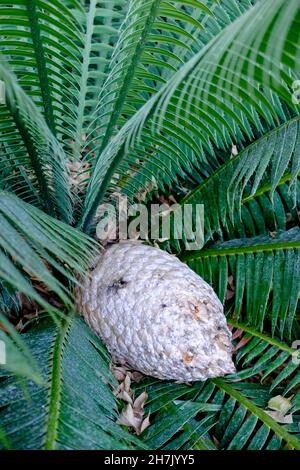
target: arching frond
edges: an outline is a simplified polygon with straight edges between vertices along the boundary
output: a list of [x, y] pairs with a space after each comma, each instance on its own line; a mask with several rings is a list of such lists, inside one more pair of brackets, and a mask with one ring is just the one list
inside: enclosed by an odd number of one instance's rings
[[[278, 197], [275, 193], [277, 186], [284, 182], [288, 184], [287, 192], [291, 194], [292, 206], [296, 206], [298, 184], [297, 180], [300, 169], [299, 151], [300, 147], [300, 118], [296, 117], [270, 132], [239, 153], [236, 157], [229, 159], [214, 173], [182, 199], [181, 204], [204, 204], [204, 224], [207, 238], [211, 238], [216, 231], [222, 237], [224, 232], [228, 232], [230, 227], [246, 228], [247, 216], [245, 205], [249, 203], [249, 209], [255, 212], [255, 223], [259, 225], [260, 219], [264, 221], [268, 218], [259, 218], [259, 212], [255, 210], [254, 200], [268, 192], [271, 209], [273, 203], [279, 204]], [[282, 211], [276, 210], [276, 217], [282, 217]], [[263, 198], [266, 205], [267, 201]], [[285, 220], [284, 210], [283, 216]]]
[[[34, 382], [39, 385], [43, 385], [43, 380], [38, 365], [25, 342], [16, 331], [14, 327], [1, 312], [0, 314], [0, 323], [1, 321], [0, 337], [1, 345], [5, 344], [5, 357], [6, 363], [5, 365], [6, 371], [11, 373], [20, 378], [25, 378]], [[0, 369], [0, 381], [5, 375], [1, 362]], [[0, 447], [1, 445], [1, 437], [0, 439]]]
[[[186, 3], [160, 0], [150, 0], [146, 2], [141, 0], [130, 0], [128, 7], [127, 14], [120, 30], [119, 38], [109, 65], [109, 73], [100, 94], [95, 114], [94, 122], [91, 126], [90, 135], [87, 141], [87, 145], [91, 145], [91, 141], [97, 138], [97, 144], [93, 148], [92, 154], [98, 156], [106, 146], [115, 132], [117, 126], [123, 125], [122, 112], [129, 118], [153, 93], [154, 94], [183, 61], [179, 57], [179, 52], [191, 54], [191, 47], [189, 43], [195, 42], [192, 32], [196, 29], [202, 29], [201, 23], [196, 19], [196, 15], [189, 14], [185, 11]], [[206, 15], [212, 13], [203, 2], [187, 2], [188, 8], [194, 13], [204, 11]], [[178, 53], [176, 55], [172, 49]]]
[[0, 159], [1, 163], [0, 188], [13, 191], [25, 200], [33, 201], [51, 215], [55, 215], [68, 222], [72, 217], [72, 201], [69, 186], [66, 157], [62, 148], [47, 125], [41, 112], [18, 84], [14, 75], [0, 64], [0, 78], [5, 86], [5, 104], [0, 104], [1, 136], [0, 140], [1, 148]]
[[[299, 360], [294, 341], [299, 339], [300, 247], [299, 211], [300, 127], [297, 84], [300, 76], [299, 0], [184, 0], [180, 2], [173, 0], [15, 0], [10, 4], [0, 0], [1, 57], [0, 66], [0, 103], [0, 363], [5, 345], [6, 365], [0, 364], [0, 448], [25, 449], [159, 449], [166, 453], [173, 450], [300, 449], [300, 386]], [[125, 194], [131, 201], [145, 198], [147, 203], [162, 201], [204, 205], [204, 247], [198, 251], [187, 251], [186, 240], [168, 240], [162, 246], [178, 256], [214, 288], [224, 306], [233, 341], [233, 358], [237, 371], [225, 378], [180, 385], [147, 377], [132, 385], [128, 402], [146, 390], [145, 417], [150, 415], [150, 425], [138, 438], [117, 423], [119, 403], [114, 392], [118, 384], [110, 370], [110, 358], [102, 344], [74, 312], [74, 288], [85, 274], [96, 247], [95, 241], [70, 225], [77, 223], [86, 234], [93, 231], [98, 205], [114, 192]], [[22, 340], [9, 320], [18, 321], [14, 310], [26, 296], [39, 311], [38, 326], [27, 313], [16, 329], [25, 328]], [[273, 398], [285, 405], [288, 415], [271, 410]]]
[[90, 239], [75, 229], [46, 215], [45, 213], [22, 201], [15, 196], [2, 191], [0, 195], [0, 218], [1, 222], [0, 245], [0, 277], [15, 289], [35, 300], [47, 309], [52, 309], [48, 302], [35, 290], [30, 281], [30, 277], [38, 280], [59, 296], [67, 305], [73, 305], [68, 287], [51, 273], [52, 268], [66, 277], [65, 278], [77, 284], [77, 280], [74, 273], [83, 274], [89, 262], [94, 244]]
[[255, 375], [260, 376], [260, 383], [265, 384], [270, 384], [270, 390], [273, 394], [279, 392], [284, 396], [290, 396], [291, 391], [297, 390], [300, 380], [300, 375], [296, 361], [292, 361], [296, 350], [275, 338], [259, 332], [254, 328], [238, 323], [233, 320], [229, 320], [229, 324], [236, 329], [233, 334], [235, 341], [236, 356], [235, 360], [238, 371], [235, 376], [242, 380], [246, 380], [254, 377]]
[[96, 108], [100, 91], [107, 78], [110, 59], [113, 53], [115, 44], [117, 40], [120, 25], [124, 18], [127, 7], [125, 0], [112, 0], [108, 3], [103, 4], [101, 0], [92, 0], [86, 3], [83, 13], [75, 9], [74, 14], [77, 13], [79, 21], [82, 25], [83, 33], [82, 59], [79, 82], [78, 102], [76, 112], [76, 119], [73, 140], [73, 156], [78, 159], [82, 151], [81, 146], [84, 146], [88, 127]]
[[19, 84], [34, 98], [36, 103], [44, 111], [46, 122], [53, 133], [59, 133], [64, 135], [73, 113], [72, 105], [74, 90], [78, 87], [77, 74], [73, 74], [74, 70], [80, 71], [79, 64], [80, 64], [79, 51], [77, 44], [82, 38], [82, 34], [79, 23], [74, 19], [73, 8], [80, 9], [80, 3], [75, 0], [69, 0], [68, 5], [58, 1], [46, 2], [39, 0], [28, 0], [24, 1], [15, 0], [8, 5], [1, 1], [0, 15], [1, 33], [1, 55], [8, 61], [19, 79]]
[[263, 185], [253, 196], [245, 197], [241, 202], [241, 215], [236, 212], [234, 224], [227, 220], [227, 225], [225, 232], [229, 239], [240, 237], [254, 237], [255, 235], [271, 233], [282, 230], [286, 230], [290, 224], [295, 224], [299, 223], [298, 208], [299, 210], [300, 182], [298, 178], [295, 183], [296, 189], [296, 205], [290, 191], [291, 174], [287, 172], [284, 176], [273, 194], [271, 194], [270, 185], [268, 184]]
[[0, 442], [0, 449], [5, 448], [5, 444], [12, 449], [45, 449], [49, 450], [94, 449], [130, 449], [143, 448], [147, 447], [134, 436], [116, 424], [117, 414], [117, 401], [112, 389], [117, 386], [116, 380], [109, 370], [109, 358], [105, 349], [100, 341], [88, 328], [78, 316], [66, 320], [59, 328], [49, 321], [45, 321], [25, 335], [23, 337], [34, 358], [43, 371], [43, 383], [34, 383], [22, 378], [15, 378], [2, 367], [0, 396], [1, 400], [0, 415], [0, 427], [6, 439]]
[[[110, 185], [117, 184], [118, 178], [111, 183], [112, 176], [118, 172], [129, 177], [144, 170], [143, 162], [151, 158], [152, 166], [144, 181], [150, 181], [153, 176], [169, 185], [178, 179], [178, 175], [185, 175], [193, 169], [192, 164], [205, 159], [206, 153], [212, 154], [212, 146], [221, 147], [226, 142], [236, 143], [237, 139], [243, 140], [243, 135], [253, 136], [251, 126], [258, 127], [261, 120], [271, 127], [280, 121], [273, 106], [274, 96], [271, 92], [275, 92], [284, 100], [291, 105], [291, 86], [294, 79], [290, 68], [296, 76], [299, 65], [298, 61], [300, 45], [295, 32], [299, 21], [299, 12], [296, 0], [287, 3], [282, 0], [277, 0], [275, 4], [268, 0], [262, 4], [257, 4], [234, 22], [230, 28], [226, 28], [210, 43], [185, 64], [127, 123], [106, 147], [97, 161], [88, 189], [82, 223], [87, 228], [91, 223], [97, 207]], [[293, 52], [291, 57], [289, 44], [290, 38], [295, 36]], [[233, 118], [238, 127], [230, 125]], [[138, 168], [133, 167], [139, 161]]]
[[[296, 227], [288, 231], [278, 234], [273, 238], [269, 236], [261, 236], [250, 239], [237, 239], [215, 245], [197, 252], [191, 252], [182, 256], [195, 271], [215, 287], [220, 299], [224, 303], [230, 274], [234, 278], [234, 302], [235, 308], [234, 317], [254, 326], [261, 332], [267, 321], [270, 321], [273, 334], [277, 326], [280, 330], [281, 337], [285, 333], [290, 338], [300, 292], [299, 274], [300, 238], [300, 229]], [[271, 312], [268, 307], [271, 302]]]

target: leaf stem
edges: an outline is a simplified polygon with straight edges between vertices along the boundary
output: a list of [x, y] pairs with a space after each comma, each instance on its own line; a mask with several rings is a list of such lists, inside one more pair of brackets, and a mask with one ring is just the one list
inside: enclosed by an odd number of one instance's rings
[[278, 436], [288, 443], [288, 445], [297, 450], [300, 450], [300, 443], [298, 439], [294, 436], [289, 433], [284, 427], [279, 424], [269, 415], [262, 409], [257, 406], [253, 401], [251, 401], [233, 387], [229, 383], [222, 379], [213, 379], [212, 381], [216, 386], [235, 399], [268, 427]]
[[71, 322], [71, 318], [70, 317], [64, 321], [62, 329], [58, 331], [53, 347], [52, 354], [52, 368], [50, 380], [51, 386], [49, 396], [49, 409], [47, 427], [47, 431], [45, 443], [45, 450], [55, 450], [56, 446], [58, 426], [61, 399], [62, 385], [62, 354], [66, 338], [68, 334]]
[[[154, 0], [153, 2], [143, 30], [140, 39], [137, 44], [129, 66], [126, 73], [116, 101], [113, 108], [100, 149], [98, 159], [108, 144], [113, 133], [115, 127], [122, 112], [125, 101], [139, 62], [145, 48], [148, 36], [156, 19], [161, 0]], [[90, 209], [87, 214], [83, 223], [82, 228], [85, 233], [89, 233], [93, 218], [98, 206], [104, 195], [111, 179], [116, 169], [124, 154], [124, 144], [112, 162], [107, 170], [105, 177], [100, 185], [97, 195]]]
[[251, 334], [253, 336], [257, 337], [270, 344], [277, 347], [281, 350], [286, 352], [290, 354], [292, 354], [297, 350], [288, 346], [284, 343], [283, 342], [271, 337], [266, 334], [260, 332], [255, 329], [230, 319], [227, 319], [227, 323], [228, 323], [235, 328], [241, 329], [242, 330], [247, 333]]
[[270, 243], [271, 239], [265, 243], [261, 243], [248, 245], [238, 246], [233, 246], [227, 247], [221, 246], [214, 248], [203, 249], [202, 251], [193, 252], [192, 254], [185, 254], [179, 258], [183, 261], [192, 260], [202, 258], [207, 258], [213, 256], [224, 256], [251, 253], [263, 252], [277, 250], [293, 249], [300, 248], [300, 240], [286, 241], [282, 241], [274, 242]]

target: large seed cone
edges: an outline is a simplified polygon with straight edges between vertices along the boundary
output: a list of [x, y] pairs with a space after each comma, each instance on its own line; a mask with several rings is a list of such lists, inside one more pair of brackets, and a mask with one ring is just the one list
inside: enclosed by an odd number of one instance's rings
[[105, 250], [95, 267], [85, 281], [83, 287], [78, 295], [78, 305], [87, 322], [105, 342], [115, 360], [129, 364], [132, 368], [145, 374], [164, 379], [171, 379], [182, 382], [187, 381], [204, 380], [210, 377], [222, 376], [235, 371], [231, 355], [231, 334], [227, 327], [222, 305], [211, 287], [187, 266], [174, 257], [162, 250], [131, 241], [115, 244]]

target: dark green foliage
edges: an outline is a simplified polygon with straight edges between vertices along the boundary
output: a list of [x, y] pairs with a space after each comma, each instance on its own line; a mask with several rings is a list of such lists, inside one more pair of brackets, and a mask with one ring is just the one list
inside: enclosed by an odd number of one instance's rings
[[271, 236], [260, 236], [249, 239], [237, 239], [217, 244], [197, 252], [193, 252], [182, 257], [202, 277], [215, 288], [222, 302], [224, 302], [230, 274], [233, 276], [235, 292], [235, 317], [238, 321], [241, 318], [261, 331], [265, 328], [268, 321], [273, 334], [278, 327], [281, 336], [286, 332], [287, 338], [291, 337], [299, 297], [300, 281], [300, 229], [296, 227], [288, 231]]
[[2, 443], [0, 439], [0, 448], [7, 446], [17, 449], [118, 449], [139, 448], [146, 447], [115, 423], [117, 415], [117, 402], [112, 390], [118, 385], [109, 370], [109, 357], [103, 345], [77, 315], [66, 320], [58, 327], [49, 321], [44, 321], [29, 332], [23, 335], [23, 339], [41, 370], [44, 384], [38, 384], [23, 377], [14, 377], [4, 370], [1, 371], [0, 406], [0, 426], [6, 438]]
[[[144, 446], [155, 449], [299, 449], [299, 371], [292, 342], [300, 335], [299, 314], [300, 265], [299, 206], [300, 136], [299, 108], [293, 99], [294, 84], [300, 75], [299, 0], [182, 0], [117, 0], [105, 3], [99, 0], [15, 0], [9, 4], [0, 1], [1, 56], [0, 79], [6, 87], [0, 103], [0, 338], [7, 346], [6, 370], [0, 364], [0, 446], [21, 449], [136, 449]], [[145, 412], [150, 414], [151, 425], [138, 439], [116, 423], [119, 405], [113, 393], [116, 382], [109, 370], [109, 357], [101, 343], [74, 313], [74, 288], [94, 256], [98, 244], [89, 236], [95, 228], [98, 205], [116, 192], [128, 196], [130, 201], [138, 201], [142, 193], [148, 204], [172, 197], [182, 204], [204, 204], [205, 245], [201, 251], [187, 252], [185, 240], [169, 240], [162, 246], [181, 258], [216, 288], [234, 332], [236, 375], [188, 386], [148, 379], [135, 386], [136, 394], [146, 389], [149, 394]], [[21, 298], [32, 300], [34, 312], [39, 312], [39, 325], [25, 324], [26, 333], [21, 337], [7, 319], [22, 314]], [[279, 395], [291, 400], [292, 424], [279, 423], [266, 412], [270, 398]]]

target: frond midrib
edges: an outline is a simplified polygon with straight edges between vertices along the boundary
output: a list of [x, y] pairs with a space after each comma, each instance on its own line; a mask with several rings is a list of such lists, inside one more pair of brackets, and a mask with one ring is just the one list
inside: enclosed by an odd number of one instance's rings
[[[263, 195], [271, 191], [272, 189], [272, 185], [271, 183], [267, 183], [260, 187], [253, 195], [246, 196], [242, 198], [241, 204], [243, 205], [258, 198]], [[281, 186], [290, 181], [295, 177], [289, 172], [288, 172], [284, 174], [284, 175], [280, 180], [277, 185], [277, 187]], [[299, 177], [300, 175], [300, 169], [298, 173], [297, 172], [297, 177]]]
[[230, 396], [234, 398], [240, 404], [246, 408], [251, 414], [255, 416], [274, 432], [278, 436], [283, 439], [286, 443], [296, 450], [300, 450], [300, 443], [298, 439], [294, 436], [289, 433], [284, 427], [279, 424], [268, 414], [264, 410], [260, 408], [233, 387], [227, 382], [223, 379], [216, 378], [218, 379], [212, 379], [212, 381], [218, 388], [222, 390]]
[[[189, 260], [193, 260], [201, 258], [207, 258], [213, 256], [221, 256], [236, 255], [248, 253], [252, 253], [265, 252], [269, 251], [291, 249], [300, 248], [300, 240], [292, 241], [279, 241], [275, 242], [272, 238], [265, 243], [260, 243], [256, 244], [246, 245], [235, 247], [225, 247], [207, 248], [202, 251], [191, 254], [185, 254], [181, 256], [181, 260], [185, 261]], [[272, 243], [269, 242], [272, 241]]]
[[[130, 86], [135, 75], [135, 71], [145, 48], [148, 36], [150, 34], [158, 12], [161, 0], [154, 0], [150, 10], [143, 30], [141, 34], [140, 39], [137, 44], [129, 66], [125, 76], [112, 111], [110, 117], [101, 145], [98, 157], [100, 156], [108, 144], [112, 136], [115, 127], [121, 114]], [[109, 184], [115, 169], [119, 165], [120, 158], [115, 158], [107, 170], [106, 177], [100, 185], [96, 199], [86, 216], [83, 218], [82, 229], [85, 233], [89, 233], [93, 217], [98, 206]], [[120, 156], [122, 152], [118, 152], [118, 156]]]
[[140, 58], [144, 50], [149, 33], [151, 32], [152, 26], [156, 18], [159, 7], [161, 0], [154, 0], [143, 30], [139, 40], [137, 44], [129, 66], [124, 78], [122, 86], [119, 92], [118, 97], [115, 104], [111, 114], [109, 122], [103, 140], [100, 151], [100, 155], [106, 146], [112, 134], [114, 128], [122, 111], [125, 100], [129, 89], [135, 74], [136, 67], [138, 66]]
[[97, 10], [97, 0], [91, 0], [87, 17], [87, 25], [84, 44], [83, 57], [81, 72], [80, 84], [77, 115], [76, 124], [76, 135], [74, 148], [75, 156], [79, 156], [81, 139], [82, 139], [82, 135], [84, 119], [84, 111], [86, 103], [86, 96], [88, 88], [88, 74], [90, 62], [90, 55], [92, 48], [92, 42], [94, 22]]
[[281, 350], [288, 353], [292, 355], [295, 351], [296, 350], [288, 346], [284, 343], [283, 342], [271, 337], [253, 328], [242, 323], [237, 322], [231, 319], [227, 319], [227, 323], [233, 327], [239, 329], [243, 330], [245, 333], [249, 333], [251, 336], [256, 337], [264, 341], [273, 346], [275, 346]]
[[[299, 115], [266, 133], [261, 137], [253, 142], [234, 157], [227, 160], [219, 169], [215, 171], [211, 177], [207, 179], [195, 188], [187, 195], [182, 199], [180, 203], [183, 204], [189, 203], [197, 194], [211, 182], [211, 178], [218, 179], [223, 172], [226, 172], [227, 168], [233, 165], [241, 159], [245, 151], [248, 153], [267, 139], [274, 134], [278, 133], [282, 130], [288, 127], [294, 123], [300, 122], [300, 117]], [[242, 202], [246, 202], [257, 196], [257, 192], [252, 196], [248, 196], [242, 199]], [[282, 179], [282, 183], [290, 179], [288, 174]], [[269, 189], [265, 189], [264, 192], [265, 192]]]
[[49, 399], [47, 421], [47, 428], [45, 442], [45, 450], [55, 450], [56, 446], [58, 430], [59, 419], [62, 389], [62, 367], [63, 351], [66, 339], [68, 335], [71, 324], [71, 320], [70, 317], [65, 320], [62, 329], [57, 331], [57, 335], [54, 342], [51, 354], [51, 365]]

